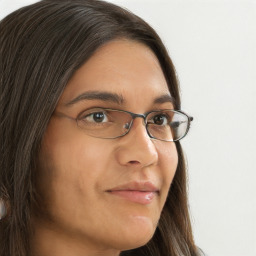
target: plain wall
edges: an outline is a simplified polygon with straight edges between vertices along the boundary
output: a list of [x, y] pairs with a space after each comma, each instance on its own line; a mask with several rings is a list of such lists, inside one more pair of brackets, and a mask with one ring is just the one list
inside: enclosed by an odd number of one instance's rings
[[[182, 93], [183, 109], [194, 117], [190, 133], [182, 142], [187, 158], [189, 169], [189, 192], [191, 213], [196, 243], [210, 256], [256, 256], [256, 167], [255, 163], [256, 153], [256, 36], [256, 1], [242, 0], [238, 1], [226, 0], [168, 0], [164, 1], [136, 0], [111, 0], [113, 2], [128, 8], [146, 20], [157, 30], [167, 47], [176, 67]], [[0, 0], [0, 19], [18, 7], [37, 1], [28, 1]]]

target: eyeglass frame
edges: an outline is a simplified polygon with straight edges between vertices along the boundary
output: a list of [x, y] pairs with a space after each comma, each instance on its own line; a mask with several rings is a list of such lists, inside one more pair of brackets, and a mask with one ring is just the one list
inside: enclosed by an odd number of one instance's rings
[[[168, 109], [154, 110], [147, 112], [143, 114], [137, 114], [129, 111], [116, 109], [107, 108], [99, 107], [94, 107], [90, 109], [96, 109], [98, 108], [104, 110], [108, 110], [112, 111], [123, 112], [129, 114], [132, 118], [131, 122], [129, 124], [129, 128], [126, 133], [123, 134], [116, 137], [107, 138], [99, 137], [94, 136], [90, 135], [89, 136], [97, 138], [106, 139], [114, 139], [122, 137], [128, 134], [132, 127], [134, 120], [134, 119], [138, 117], [143, 118], [145, 126], [148, 136], [152, 139], [168, 142], [174, 142], [179, 141], [185, 137], [187, 135], [190, 128], [190, 125], [194, 118], [183, 111], [181, 110]], [[146, 119], [148, 115], [154, 112], [160, 112], [163, 111], [170, 111], [185, 115], [188, 119], [188, 125], [186, 131], [183, 136], [176, 140], [165, 140], [156, 138], [151, 135], [148, 130], [147, 125]], [[79, 116], [85, 111], [83, 111], [75, 118], [71, 117], [61, 112], [54, 112], [54, 115], [56, 115], [60, 117], [63, 117], [76, 121], [78, 127], [82, 129], [79, 125], [78, 122]]]

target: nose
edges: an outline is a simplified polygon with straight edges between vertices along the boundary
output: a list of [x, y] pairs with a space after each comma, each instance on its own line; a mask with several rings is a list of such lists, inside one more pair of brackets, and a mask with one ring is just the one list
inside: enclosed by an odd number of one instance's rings
[[153, 140], [148, 136], [143, 118], [136, 118], [133, 122], [132, 126], [129, 133], [119, 139], [119, 145], [116, 151], [116, 156], [119, 164], [127, 166], [138, 166], [143, 167], [147, 166], [154, 165], [158, 162], [158, 152]]

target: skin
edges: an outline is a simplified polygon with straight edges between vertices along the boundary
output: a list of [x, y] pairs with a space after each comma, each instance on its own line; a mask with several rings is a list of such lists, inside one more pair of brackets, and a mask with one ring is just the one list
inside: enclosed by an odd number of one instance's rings
[[[34, 213], [33, 222], [35, 232], [32, 238], [32, 255], [43, 256], [59, 255], [66, 256], [119, 255], [120, 251], [126, 250], [142, 246], [150, 240], [155, 230], [177, 167], [178, 158], [175, 143], [149, 139], [142, 118], [136, 118], [129, 133], [123, 137], [115, 139], [102, 139], [89, 136], [77, 126], [74, 120], [53, 115], [43, 138], [39, 159], [36, 180], [42, 210]], [[144, 113], [151, 110], [173, 108], [172, 102], [154, 103], [154, 98], [166, 94], [170, 95], [165, 78], [157, 59], [150, 49], [139, 43], [127, 40], [117, 40], [106, 44], [98, 50], [74, 75], [65, 89], [59, 101], [55, 112], [60, 112], [71, 117], [76, 118], [81, 111], [93, 107], [105, 107], [130, 111], [136, 113]], [[112, 188], [133, 181], [139, 182], [150, 181], [159, 189], [152, 202], [146, 205], [134, 202], [107, 192]], [[72, 105], [66, 104], [82, 93], [94, 90], [115, 93], [122, 95], [124, 102], [120, 104], [113, 102], [96, 99], [92, 100], [82, 100]]]

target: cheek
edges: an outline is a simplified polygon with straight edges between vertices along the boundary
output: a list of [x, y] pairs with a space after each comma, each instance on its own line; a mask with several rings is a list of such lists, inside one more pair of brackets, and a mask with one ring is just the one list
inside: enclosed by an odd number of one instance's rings
[[169, 189], [170, 186], [174, 177], [177, 168], [178, 162], [178, 155], [175, 143], [173, 142], [171, 142], [159, 148], [158, 153], [159, 151], [159, 163], [161, 166], [162, 171], [163, 169], [163, 183], [165, 188]]
[[92, 138], [86, 136], [78, 130], [75, 130], [68, 126], [64, 130], [58, 123], [53, 120], [49, 124], [46, 132], [42, 141], [42, 145], [39, 160], [37, 174], [36, 176], [38, 187], [47, 198], [53, 198], [53, 195], [66, 194], [75, 198], [81, 197], [94, 186], [96, 186], [97, 178], [104, 169], [102, 167], [106, 162], [107, 149], [99, 145], [100, 141], [94, 140], [92, 144]]
[[[38, 168], [36, 176], [36, 185], [37, 191], [40, 196], [40, 205], [43, 213], [45, 211], [45, 218], [50, 219], [59, 226], [64, 224], [69, 227], [74, 226], [81, 227], [81, 219], [88, 219], [88, 213], [87, 206], [96, 202], [99, 196], [97, 187], [100, 187], [101, 176], [104, 176], [105, 170], [110, 158], [109, 154], [110, 147], [102, 144], [101, 140], [86, 136], [79, 131], [75, 131], [70, 129], [62, 129], [53, 123], [49, 125], [42, 142], [41, 153], [40, 151]], [[72, 222], [69, 216], [73, 216]]]
[[44, 174], [48, 173], [49, 175], [53, 176], [55, 182], [62, 182], [80, 187], [86, 188], [85, 184], [88, 180], [89, 186], [93, 183], [93, 179], [103, 171], [102, 165], [106, 164], [107, 156], [107, 149], [97, 144], [97, 140], [91, 141], [91, 139], [78, 132], [74, 134], [68, 134], [67, 131], [64, 135], [60, 129], [60, 133], [57, 134], [53, 132], [46, 133], [43, 143], [40, 158], [40, 166], [42, 166], [44, 170]]

